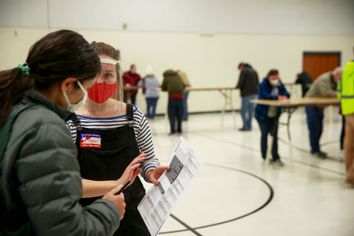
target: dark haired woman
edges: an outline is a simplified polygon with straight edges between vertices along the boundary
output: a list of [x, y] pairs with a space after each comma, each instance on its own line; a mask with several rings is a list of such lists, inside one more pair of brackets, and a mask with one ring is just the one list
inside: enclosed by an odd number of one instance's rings
[[82, 36], [75, 32], [67, 30], [60, 30], [47, 35], [35, 43], [31, 48], [25, 63], [16, 68], [0, 72], [0, 127], [8, 124], [14, 112], [20, 107], [25, 107], [13, 123], [6, 147], [5, 152], [0, 154], [1, 165], [0, 172], [0, 234], [16, 233], [23, 235], [110, 235], [117, 229], [125, 211], [125, 203], [123, 194], [115, 195], [119, 187], [108, 193], [87, 207], [83, 207], [79, 204], [79, 200], [82, 196], [82, 188], [76, 149], [64, 120], [74, 114], [68, 111], [79, 105], [86, 96], [86, 91], [94, 82], [93, 78], [100, 72], [100, 61], [95, 51]]

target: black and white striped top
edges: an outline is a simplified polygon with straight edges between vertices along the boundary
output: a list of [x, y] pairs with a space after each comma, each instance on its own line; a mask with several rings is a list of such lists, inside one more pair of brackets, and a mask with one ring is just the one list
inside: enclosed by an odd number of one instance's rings
[[[133, 113], [133, 119], [132, 123], [136, 139], [140, 152], [144, 152], [146, 154], [146, 158], [142, 166], [142, 175], [146, 180], [146, 174], [152, 169], [156, 168], [159, 164], [159, 163], [155, 155], [153, 141], [149, 124], [145, 116], [138, 108], [134, 106]], [[121, 127], [129, 124], [127, 115], [123, 115], [119, 116], [103, 118], [96, 118], [78, 115], [77, 116], [80, 121], [81, 127], [92, 129], [111, 129]], [[67, 121], [67, 125], [71, 132], [74, 143], [76, 142], [77, 132], [77, 127], [72, 120]]]

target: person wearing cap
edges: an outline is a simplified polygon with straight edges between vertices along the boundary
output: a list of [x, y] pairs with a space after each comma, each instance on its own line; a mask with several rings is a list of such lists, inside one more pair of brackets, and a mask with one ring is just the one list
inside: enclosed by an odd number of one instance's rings
[[74, 141], [78, 149], [78, 159], [81, 169], [81, 176], [83, 180], [83, 198], [80, 203], [84, 206], [88, 206], [108, 190], [116, 185], [118, 179], [124, 179], [129, 187], [123, 191], [126, 202], [126, 214], [114, 236], [137, 235], [146, 236], [150, 235], [137, 209], [139, 203], [145, 194], [145, 190], [139, 178], [126, 178], [126, 170], [136, 169], [133, 173], [133, 177], [138, 173], [147, 182], [157, 185], [159, 177], [170, 167], [160, 165], [155, 155], [153, 142], [149, 124], [144, 115], [136, 106], [121, 101], [122, 88], [118, 73], [119, 72], [118, 53], [112, 46], [101, 42], [93, 42], [91, 45], [100, 57], [102, 70], [95, 82], [88, 90], [88, 100], [80, 109], [76, 110], [76, 117], [67, 122]]
[[[345, 130], [344, 147], [344, 151], [346, 171], [346, 182], [354, 186], [354, 59], [347, 62], [343, 68], [342, 77], [339, 84], [339, 88], [341, 105], [342, 114], [345, 118]], [[354, 47], [353, 52], [354, 54]]]
[[149, 119], [154, 119], [156, 114], [156, 110], [157, 104], [159, 97], [160, 88], [160, 84], [155, 75], [151, 66], [146, 67], [146, 73], [145, 77], [141, 80], [139, 81], [138, 86], [141, 87], [145, 96], [146, 102], [146, 117]]
[[[311, 154], [320, 158], [326, 158], [327, 154], [320, 149], [320, 139], [322, 134], [323, 128], [323, 120], [324, 116], [323, 107], [317, 106], [306, 106], [305, 109], [307, 118], [307, 122], [309, 133], [309, 137], [311, 150]], [[312, 84], [305, 96], [305, 97], [309, 98], [324, 97], [337, 97], [337, 90], [336, 83], [340, 78], [341, 69], [338, 67], [333, 70], [334, 71], [329, 71], [320, 75]]]
[[[138, 90], [135, 88], [134, 87], [137, 87], [138, 83], [141, 79], [141, 76], [138, 74], [136, 65], [134, 64], [132, 64], [129, 71], [124, 72], [122, 77], [123, 79], [123, 83], [124, 87], [127, 87], [128, 89], [124, 91], [124, 102], [129, 102], [134, 105], [136, 104], [136, 98]], [[128, 88], [132, 87], [131, 89]]]

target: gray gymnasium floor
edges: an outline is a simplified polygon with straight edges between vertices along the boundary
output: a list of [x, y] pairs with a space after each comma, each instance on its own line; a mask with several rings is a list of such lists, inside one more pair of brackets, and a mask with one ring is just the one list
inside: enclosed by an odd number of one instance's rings
[[[285, 164], [284, 167], [273, 166], [261, 159], [260, 154], [260, 134], [257, 122], [253, 122], [254, 129], [250, 132], [240, 132], [236, 129], [242, 124], [238, 112], [234, 117], [230, 113], [225, 115], [223, 127], [221, 123], [220, 114], [194, 115], [190, 116], [189, 121], [183, 123], [183, 136], [192, 146], [204, 163], [199, 175], [191, 182], [162, 228], [160, 235], [179, 235], [183, 236], [204, 235], [214, 236], [219, 235], [261, 236], [270, 235], [305, 236], [309, 235], [334, 236], [354, 236], [354, 189], [344, 183], [344, 171], [343, 152], [339, 150], [339, 136], [341, 125], [336, 109], [329, 109], [326, 113], [324, 132], [321, 141], [323, 150], [327, 152], [330, 157], [324, 161], [309, 155], [308, 133], [303, 109], [299, 109], [293, 116], [291, 122], [291, 133], [293, 138], [292, 159], [289, 158], [290, 152], [287, 140], [286, 128], [281, 126], [279, 132], [279, 151]], [[158, 118], [150, 122], [155, 142], [156, 152], [162, 164], [167, 164], [171, 153], [179, 137], [175, 136], [168, 136], [168, 125], [165, 118]]]

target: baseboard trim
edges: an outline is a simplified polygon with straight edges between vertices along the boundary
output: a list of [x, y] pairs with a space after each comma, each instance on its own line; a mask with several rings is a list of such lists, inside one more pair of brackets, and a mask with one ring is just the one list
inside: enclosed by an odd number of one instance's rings
[[[207, 114], [211, 114], [222, 113], [222, 110], [216, 110], [212, 111], [203, 111], [193, 112], [189, 112], [188, 115], [194, 115]], [[225, 113], [231, 113], [232, 111], [236, 112], [240, 112], [240, 109], [233, 109], [235, 110], [228, 109], [230, 110], [225, 110]], [[157, 113], [156, 116], [165, 116], [166, 113]]]

